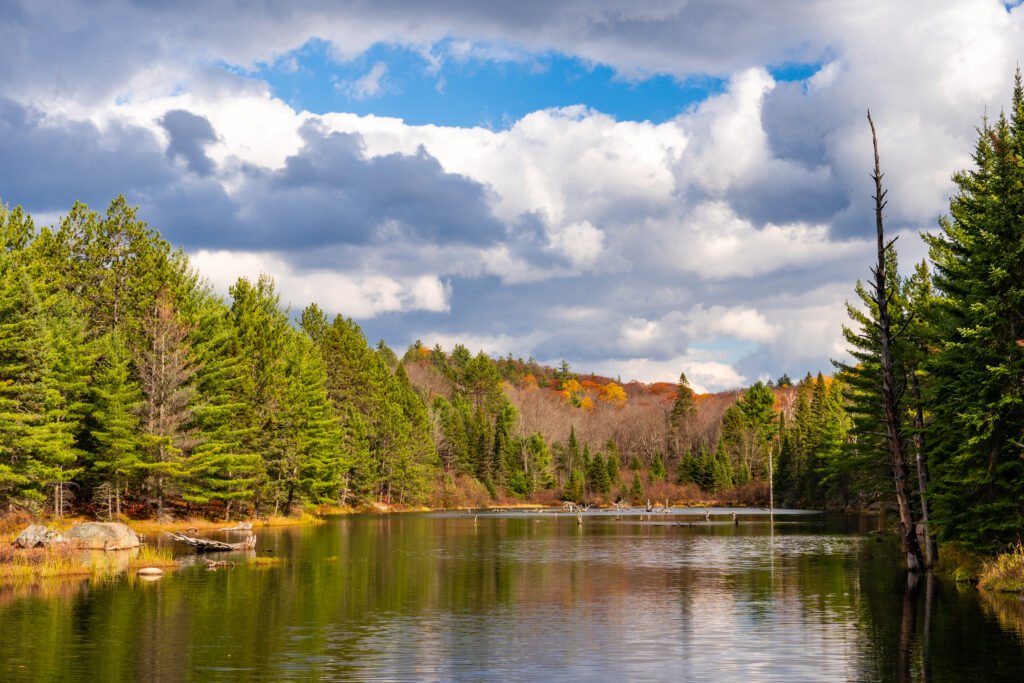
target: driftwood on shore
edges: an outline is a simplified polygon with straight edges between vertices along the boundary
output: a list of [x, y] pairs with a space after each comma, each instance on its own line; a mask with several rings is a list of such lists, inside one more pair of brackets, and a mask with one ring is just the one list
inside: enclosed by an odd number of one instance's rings
[[195, 548], [199, 552], [228, 551], [249, 550], [254, 548], [256, 543], [256, 538], [255, 533], [239, 543], [229, 543], [208, 539], [195, 537], [171, 532], [165, 532], [168, 536], [177, 541]]

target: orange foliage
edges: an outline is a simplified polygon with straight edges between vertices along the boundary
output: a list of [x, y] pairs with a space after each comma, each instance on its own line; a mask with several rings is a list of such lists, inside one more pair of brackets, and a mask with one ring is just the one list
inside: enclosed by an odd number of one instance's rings
[[580, 403], [580, 408], [587, 412], [593, 412], [594, 408], [594, 402], [589, 396], [585, 396]]
[[563, 382], [561, 393], [564, 398], [570, 400], [581, 391], [581, 387], [578, 381], [574, 379], [570, 379]]
[[656, 382], [648, 386], [648, 393], [662, 398], [674, 400], [677, 392], [677, 388], [676, 384], [665, 382]]
[[424, 346], [420, 346], [417, 350], [418, 355], [422, 358], [428, 357], [432, 355], [432, 350]]
[[538, 383], [536, 377], [532, 373], [528, 373], [522, 377], [522, 384], [523, 388], [528, 389], [534, 389], [538, 388]]
[[584, 379], [582, 383], [582, 387], [586, 390], [600, 391], [603, 386], [599, 383], [588, 379]]

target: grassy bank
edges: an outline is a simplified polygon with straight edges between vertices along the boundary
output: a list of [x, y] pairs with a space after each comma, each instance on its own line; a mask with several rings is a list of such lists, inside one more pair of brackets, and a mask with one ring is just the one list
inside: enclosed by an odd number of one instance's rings
[[[64, 577], [97, 577], [113, 575], [126, 571], [132, 571], [145, 567], [173, 568], [177, 565], [170, 548], [157, 548], [144, 545], [125, 562], [110, 561], [110, 556], [100, 551], [92, 552], [79, 550], [65, 545], [58, 545], [45, 548], [19, 549], [3, 544], [0, 548], [0, 583], [4, 584]], [[115, 551], [127, 553], [132, 551]]]
[[936, 572], [957, 582], [976, 584], [981, 591], [999, 592], [1024, 593], [1024, 546], [1020, 543], [1009, 551], [992, 556], [987, 556], [970, 551], [956, 544], [949, 543], [941, 545]]
[[978, 583], [979, 588], [990, 591], [1024, 593], [1024, 545], [1018, 543], [1011, 551], [997, 555], [995, 558], [984, 562], [980, 572]]

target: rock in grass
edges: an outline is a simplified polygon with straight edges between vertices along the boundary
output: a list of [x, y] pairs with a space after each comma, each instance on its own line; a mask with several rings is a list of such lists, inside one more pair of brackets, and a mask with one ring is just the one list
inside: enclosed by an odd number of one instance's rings
[[66, 535], [68, 541], [80, 549], [119, 550], [138, 547], [140, 543], [137, 535], [126, 525], [119, 523], [105, 523], [91, 522], [78, 525], [71, 529]]
[[42, 525], [32, 524], [21, 532], [14, 542], [14, 546], [25, 549], [39, 547], [44, 547], [65, 542], [66, 540], [62, 534], [56, 530]]

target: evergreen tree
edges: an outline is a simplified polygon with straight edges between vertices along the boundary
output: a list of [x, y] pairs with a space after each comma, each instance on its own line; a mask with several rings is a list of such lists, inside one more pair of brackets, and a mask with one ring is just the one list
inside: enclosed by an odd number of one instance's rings
[[528, 440], [527, 448], [529, 455], [528, 464], [529, 462], [528, 475], [531, 481], [530, 490], [549, 489], [555, 485], [555, 480], [553, 474], [553, 462], [552, 455], [541, 433], [534, 433]]
[[714, 456], [713, 481], [713, 486], [712, 491], [718, 493], [727, 490], [733, 486], [733, 473], [728, 455], [724, 450], [720, 442]]
[[634, 471], [632, 482], [629, 491], [629, 496], [633, 505], [638, 505], [644, 503], [644, 488], [640, 480], [639, 473]]
[[620, 483], [621, 477], [621, 471], [622, 465], [618, 447], [613, 439], [608, 439], [605, 446], [607, 453], [606, 464], [610, 485], [614, 486]]
[[51, 485], [57, 498], [62, 486], [73, 473], [69, 469], [75, 458], [67, 402], [54, 385], [52, 370], [54, 360], [49, 336], [43, 323], [39, 303], [27, 273], [5, 255], [0, 257], [0, 500], [14, 500], [23, 505], [35, 506], [43, 501]]
[[108, 515], [121, 519], [121, 503], [127, 487], [139, 474], [144, 466], [139, 435], [139, 423], [137, 412], [143, 396], [132, 376], [132, 356], [120, 333], [114, 331], [99, 339], [99, 363], [94, 375], [92, 424], [91, 435], [97, 447], [92, 465], [108, 487]]
[[145, 460], [141, 465], [149, 474], [151, 490], [156, 499], [156, 512], [159, 518], [163, 513], [168, 487], [176, 487], [185, 476], [185, 450], [192, 445], [194, 437], [185, 429], [192, 417], [191, 406], [195, 393], [190, 381], [197, 370], [190, 355], [191, 347], [187, 340], [189, 329], [178, 318], [166, 288], [158, 296], [151, 314], [142, 324], [143, 335], [136, 362], [143, 399], [141, 403], [142, 448], [146, 455]]
[[202, 305], [193, 341], [198, 369], [196, 373], [197, 403], [193, 410], [192, 426], [197, 432], [199, 442], [191, 449], [185, 462], [185, 478], [182, 495], [183, 500], [191, 505], [223, 504], [226, 519], [236, 505], [243, 505], [253, 498], [254, 489], [263, 474], [260, 455], [246, 447], [254, 442], [252, 424], [245, 418], [249, 409], [244, 400], [244, 366], [238, 355], [230, 311], [218, 300], [209, 297]]
[[957, 191], [950, 204], [950, 216], [940, 221], [941, 232], [926, 237], [935, 269], [935, 284], [941, 294], [933, 309], [936, 353], [927, 365], [933, 386], [930, 403], [933, 413], [929, 437], [935, 475], [934, 513], [942, 535], [984, 550], [997, 549], [1017, 540], [1024, 523], [1024, 380], [1024, 199], [1024, 90], [1019, 69], [1015, 79], [1009, 118], [1002, 114], [994, 125], [983, 123], [974, 153], [974, 168], [954, 175]]
[[592, 492], [605, 496], [609, 495], [611, 490], [611, 481], [608, 475], [607, 465], [603, 456], [599, 451], [590, 461], [588, 472], [588, 487]]
[[665, 480], [667, 476], [667, 472], [665, 466], [663, 456], [659, 451], [652, 460], [649, 472], [649, 479], [651, 483]]
[[578, 503], [582, 502], [584, 497], [584, 477], [582, 473], [579, 469], [573, 469], [570, 474], [567, 482], [563, 490], [562, 499], [573, 502]]
[[675, 401], [669, 416], [669, 441], [668, 446], [670, 455], [682, 460], [685, 454], [691, 450], [690, 437], [691, 423], [696, 413], [696, 403], [694, 394], [684, 373], [681, 372], [677, 385]]

